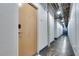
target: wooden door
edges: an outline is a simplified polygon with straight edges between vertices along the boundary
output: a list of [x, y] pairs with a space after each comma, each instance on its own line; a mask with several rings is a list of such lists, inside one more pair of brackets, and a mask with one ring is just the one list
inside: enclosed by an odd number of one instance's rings
[[36, 27], [37, 13], [37, 9], [32, 6], [33, 5], [27, 4], [22, 4], [22, 5], [19, 9], [19, 20], [20, 18], [19, 23], [19, 55], [22, 56], [30, 56], [34, 55], [37, 51], [37, 40]]

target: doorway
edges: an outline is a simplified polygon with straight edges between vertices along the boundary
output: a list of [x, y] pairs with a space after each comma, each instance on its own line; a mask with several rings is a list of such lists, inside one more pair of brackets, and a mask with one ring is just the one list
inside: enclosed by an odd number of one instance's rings
[[37, 53], [37, 8], [34, 7], [34, 5], [26, 3], [23, 3], [22, 6], [19, 7], [19, 26], [18, 24], [19, 30], [19, 55], [22, 56], [31, 56]]

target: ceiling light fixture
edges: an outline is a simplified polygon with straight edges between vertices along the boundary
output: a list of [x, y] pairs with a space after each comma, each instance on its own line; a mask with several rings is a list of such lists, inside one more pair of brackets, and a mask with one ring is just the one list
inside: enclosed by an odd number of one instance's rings
[[22, 6], [22, 3], [17, 4], [20, 6]]
[[60, 15], [61, 13], [61, 11], [59, 9], [57, 12], [57, 15]]

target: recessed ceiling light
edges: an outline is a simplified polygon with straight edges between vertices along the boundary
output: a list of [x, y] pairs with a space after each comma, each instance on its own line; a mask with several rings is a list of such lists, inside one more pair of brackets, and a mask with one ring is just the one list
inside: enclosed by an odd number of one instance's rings
[[61, 11], [59, 9], [57, 12], [57, 15], [60, 15], [61, 13]]
[[64, 22], [64, 20], [61, 20], [61, 22]]
[[22, 6], [22, 3], [17, 4], [20, 6]]

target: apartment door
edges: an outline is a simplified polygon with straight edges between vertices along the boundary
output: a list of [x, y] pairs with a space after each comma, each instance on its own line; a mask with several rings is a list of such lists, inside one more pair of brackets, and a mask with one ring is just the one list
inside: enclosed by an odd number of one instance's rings
[[36, 30], [37, 32], [36, 27], [37, 13], [37, 9], [33, 6], [30, 4], [22, 4], [22, 5], [19, 9], [19, 20], [20, 18], [19, 23], [19, 55], [22, 56], [30, 56], [34, 55], [37, 51], [37, 37]]

